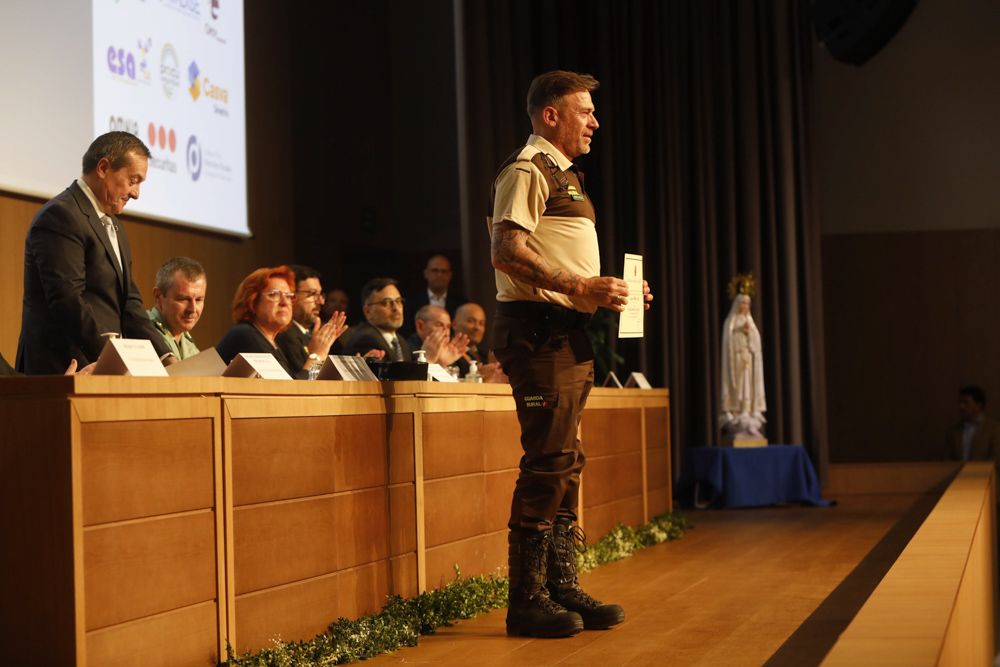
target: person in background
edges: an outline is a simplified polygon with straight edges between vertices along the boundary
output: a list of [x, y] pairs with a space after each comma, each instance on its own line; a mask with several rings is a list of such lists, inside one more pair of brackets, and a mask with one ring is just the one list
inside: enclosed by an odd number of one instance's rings
[[973, 384], [960, 388], [958, 406], [960, 421], [952, 426], [947, 432], [947, 450], [950, 459], [963, 461], [1000, 461], [1000, 423], [985, 414], [986, 400], [985, 390]]
[[361, 354], [371, 357], [371, 350], [383, 351], [385, 361], [412, 361], [412, 350], [409, 344], [399, 331], [404, 321], [404, 306], [405, 300], [400, 294], [397, 281], [393, 278], [379, 277], [368, 281], [362, 288], [361, 299], [365, 320], [351, 328], [351, 333], [343, 342], [345, 354]]
[[328, 291], [325, 296], [325, 301], [321, 308], [321, 317], [324, 322], [328, 321], [332, 316], [334, 312], [342, 312], [349, 318], [349, 297], [346, 291], [338, 288], [335, 288]]
[[[422, 273], [425, 283], [425, 287], [409, 294], [407, 300], [413, 312], [425, 305], [436, 305], [446, 309], [450, 317], [454, 317], [457, 307], [467, 301], [464, 296], [451, 287], [453, 272], [450, 260], [442, 254], [436, 254], [429, 258]], [[413, 332], [407, 326], [404, 331], [408, 335]]]
[[425, 305], [418, 310], [415, 316], [416, 332], [407, 340], [412, 349], [424, 349], [427, 363], [436, 363], [446, 367], [456, 363], [468, 349], [468, 338], [464, 333], [451, 337], [451, 319], [447, 311], [442, 307], [431, 305]]
[[329, 332], [346, 330], [346, 312], [335, 312], [325, 324], [321, 324], [320, 311], [324, 298], [320, 274], [313, 268], [302, 265], [289, 265], [295, 276], [296, 283], [292, 322], [290, 326], [278, 335], [277, 342], [292, 368], [302, 368], [311, 365], [321, 367], [336, 344], [337, 336], [330, 337]]
[[158, 270], [153, 291], [154, 307], [147, 311], [147, 315], [171, 352], [177, 359], [183, 360], [198, 354], [199, 350], [194, 342], [191, 332], [201, 317], [207, 292], [207, 278], [203, 266], [197, 261], [187, 257], [177, 256], [167, 260]]
[[[226, 365], [239, 353], [271, 353], [293, 379], [308, 379], [308, 371], [317, 365], [310, 359], [300, 367], [293, 366], [277, 344], [277, 336], [290, 325], [292, 320], [292, 309], [295, 297], [292, 287], [296, 282], [294, 273], [286, 266], [257, 269], [245, 278], [237, 288], [232, 305], [232, 313], [235, 324], [225, 335], [215, 348]], [[322, 336], [324, 345], [330, 346], [346, 327], [318, 329], [317, 336]]]
[[458, 334], [463, 334], [467, 337], [469, 342], [467, 351], [456, 362], [462, 377], [468, 373], [470, 361], [476, 361], [481, 373], [488, 362], [488, 351], [482, 346], [486, 328], [486, 317], [485, 310], [477, 303], [469, 302], [462, 305], [457, 309], [453, 322], [453, 330]]

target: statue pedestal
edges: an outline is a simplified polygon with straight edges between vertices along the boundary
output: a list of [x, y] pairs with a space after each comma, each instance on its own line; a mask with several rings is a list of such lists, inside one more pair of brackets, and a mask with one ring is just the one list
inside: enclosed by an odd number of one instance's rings
[[738, 436], [733, 439], [732, 443], [732, 447], [739, 448], [764, 447], [768, 446], [768, 439], [761, 437], [742, 437]]

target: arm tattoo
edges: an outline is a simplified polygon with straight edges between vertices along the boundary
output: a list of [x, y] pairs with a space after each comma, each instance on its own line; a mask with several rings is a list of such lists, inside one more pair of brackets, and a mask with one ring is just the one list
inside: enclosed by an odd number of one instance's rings
[[536, 287], [570, 295], [583, 295], [584, 278], [562, 268], [555, 267], [527, 246], [528, 231], [507, 222], [495, 223], [492, 230], [491, 246], [492, 264], [499, 270], [517, 279]]

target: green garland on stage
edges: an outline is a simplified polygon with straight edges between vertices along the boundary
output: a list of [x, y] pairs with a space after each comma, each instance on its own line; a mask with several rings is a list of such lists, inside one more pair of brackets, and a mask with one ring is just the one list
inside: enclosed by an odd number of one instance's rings
[[[432, 634], [437, 628], [450, 625], [456, 620], [469, 619], [483, 612], [505, 607], [507, 603], [508, 579], [497, 575], [462, 577], [456, 567], [456, 579], [441, 589], [426, 592], [406, 601], [398, 595], [390, 596], [382, 611], [354, 620], [341, 618], [331, 624], [326, 633], [307, 641], [286, 643], [275, 639], [275, 646], [253, 654], [235, 655], [230, 646], [228, 661], [221, 664], [230, 667], [306, 667], [344, 664], [369, 658], [407, 646], [415, 646], [420, 634]], [[665, 513], [636, 529], [619, 524], [610, 533], [577, 556], [578, 570], [583, 571], [630, 556], [636, 550], [682, 537], [688, 522], [678, 513]]]

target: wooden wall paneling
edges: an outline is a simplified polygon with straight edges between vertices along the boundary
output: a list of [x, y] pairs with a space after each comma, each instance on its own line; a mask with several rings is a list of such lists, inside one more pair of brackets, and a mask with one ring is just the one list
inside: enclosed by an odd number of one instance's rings
[[225, 652], [206, 651], [206, 646], [212, 646], [217, 640], [216, 622], [218, 605], [214, 601], [199, 604], [121, 624], [87, 633], [86, 664], [103, 667], [131, 667], [139, 663], [146, 667], [203, 667], [214, 664], [224, 656]]
[[484, 468], [484, 414], [481, 410], [468, 412], [424, 412], [422, 417], [424, 440], [424, 470], [425, 480], [430, 480], [464, 474], [482, 473]]
[[211, 510], [201, 510], [164, 517], [157, 517], [84, 528], [84, 572], [86, 609], [85, 613], [86, 627], [89, 631], [216, 599], [217, 595], [216, 547], [214, 518]]
[[325, 631], [329, 623], [339, 617], [340, 595], [339, 572], [316, 577], [241, 595], [236, 598], [236, 616], [240, 619], [238, 643], [233, 645], [239, 653], [255, 650], [269, 646], [272, 639], [281, 638], [286, 641], [296, 638], [311, 638]]
[[648, 450], [647, 427], [647, 413], [646, 409], [641, 409], [640, 414], [641, 431], [640, 436], [641, 474], [640, 480], [642, 499], [642, 522], [646, 523], [650, 520], [649, 507], [649, 494], [647, 450]]
[[4, 664], [31, 664], [44, 655], [55, 664], [82, 664], [85, 659], [82, 568], [77, 567], [82, 537], [74, 519], [74, 498], [79, 469], [73, 465], [74, 438], [77, 429], [70, 402], [64, 398], [32, 399], [5, 398], [0, 403], [0, 421], [5, 427], [0, 443], [0, 470], [9, 471], [0, 487], [0, 519], [5, 545], [0, 551], [0, 659]]
[[225, 629], [224, 634], [231, 646], [239, 646], [236, 621], [237, 608], [236, 599], [235, 563], [234, 514], [233, 483], [233, 417], [231, 411], [233, 403], [223, 398], [219, 400], [221, 413], [222, 439], [222, 469], [221, 474], [224, 493], [223, 500], [225, 574]]
[[838, 463], [829, 465], [828, 482], [827, 487], [823, 489], [824, 495], [832, 496], [851, 494], [923, 494], [948, 481], [958, 473], [962, 466], [962, 462], [948, 461], [933, 461], [929, 462], [863, 463]]

